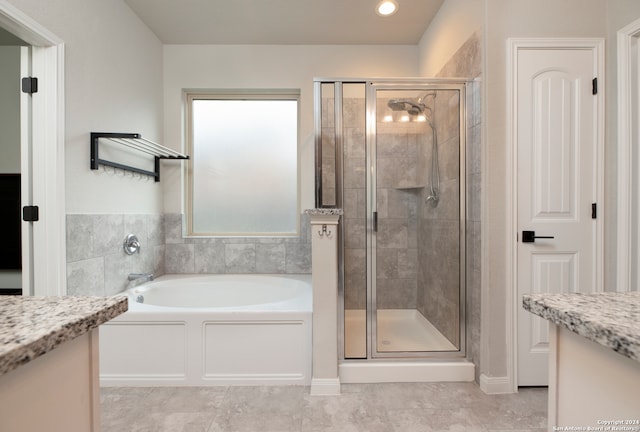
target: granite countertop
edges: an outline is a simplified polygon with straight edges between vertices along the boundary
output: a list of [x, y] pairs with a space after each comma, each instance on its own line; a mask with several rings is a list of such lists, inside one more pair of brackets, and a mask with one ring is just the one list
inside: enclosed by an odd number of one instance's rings
[[343, 209], [339, 208], [316, 208], [312, 209], [305, 209], [304, 213], [311, 216], [332, 216], [334, 215], [339, 216], [343, 215]]
[[640, 292], [620, 293], [608, 292], [590, 294], [578, 293], [556, 294], [528, 294], [523, 297], [523, 307], [530, 312], [568, 329], [577, 334], [611, 349], [627, 357], [640, 362]]
[[0, 296], [0, 376], [54, 349], [63, 343], [82, 335], [128, 310], [127, 298], [123, 296], [111, 297], [40, 297]]

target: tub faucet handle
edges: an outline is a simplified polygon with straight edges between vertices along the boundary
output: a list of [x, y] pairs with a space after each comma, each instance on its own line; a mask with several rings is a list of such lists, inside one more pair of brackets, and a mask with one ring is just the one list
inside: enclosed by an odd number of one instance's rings
[[137, 237], [133, 234], [129, 234], [125, 239], [123, 244], [123, 248], [126, 254], [128, 255], [132, 255], [135, 253], [140, 253], [140, 248], [141, 246], [139, 241]]

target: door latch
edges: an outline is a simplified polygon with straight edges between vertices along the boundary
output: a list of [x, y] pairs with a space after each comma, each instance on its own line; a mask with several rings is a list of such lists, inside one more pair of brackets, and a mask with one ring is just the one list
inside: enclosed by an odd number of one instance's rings
[[554, 236], [537, 236], [535, 235], [535, 231], [529, 231], [523, 230], [522, 235], [522, 242], [525, 243], [531, 243], [535, 242], [535, 239], [554, 239]]

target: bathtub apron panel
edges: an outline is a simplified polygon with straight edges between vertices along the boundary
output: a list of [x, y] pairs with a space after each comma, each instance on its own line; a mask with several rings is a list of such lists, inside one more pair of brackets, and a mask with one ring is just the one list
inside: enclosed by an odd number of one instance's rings
[[[311, 377], [311, 275], [272, 276], [258, 275], [194, 275], [190, 277], [169, 275], [128, 291], [130, 310], [100, 328], [100, 378], [102, 386], [165, 386], [248, 385], [309, 385]], [[148, 299], [156, 299], [164, 305], [154, 305], [135, 301], [142, 295]], [[171, 295], [175, 296], [177, 307], [169, 306]], [[230, 290], [242, 291], [242, 296], [234, 295]]]

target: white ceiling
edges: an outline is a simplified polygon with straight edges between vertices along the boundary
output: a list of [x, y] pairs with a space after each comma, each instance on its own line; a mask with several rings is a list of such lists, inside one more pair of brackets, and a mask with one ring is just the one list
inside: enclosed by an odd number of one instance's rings
[[378, 0], [124, 0], [164, 44], [407, 44], [412, 45], [417, 44], [444, 0], [398, 0], [400, 10], [392, 16], [384, 18], [377, 15], [374, 10]]

